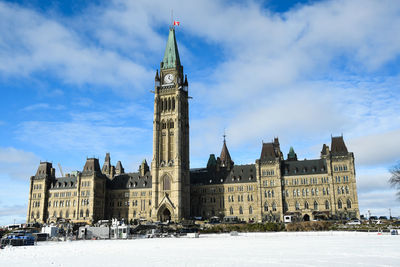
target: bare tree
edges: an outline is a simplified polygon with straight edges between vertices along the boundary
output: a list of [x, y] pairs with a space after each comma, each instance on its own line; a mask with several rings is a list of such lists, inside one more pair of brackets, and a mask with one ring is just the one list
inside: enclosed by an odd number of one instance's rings
[[398, 163], [398, 164], [391, 168], [390, 171], [392, 175], [389, 180], [389, 182], [392, 187], [397, 189], [398, 191], [396, 194], [399, 200], [400, 200], [400, 163]]

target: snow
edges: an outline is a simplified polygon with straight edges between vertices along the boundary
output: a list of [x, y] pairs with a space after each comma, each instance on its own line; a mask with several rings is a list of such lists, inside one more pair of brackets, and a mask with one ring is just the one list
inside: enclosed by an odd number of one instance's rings
[[220, 234], [200, 235], [200, 238], [168, 238], [146, 239], [51, 242], [39, 242], [37, 246], [25, 247], [8, 247], [0, 251], [0, 266], [113, 266], [265, 266], [269, 264], [276, 266], [400, 266], [400, 260], [400, 236], [392, 236], [387, 234], [346, 232], [280, 232], [278, 233], [241, 233], [237, 236], [231, 236], [227, 234]]

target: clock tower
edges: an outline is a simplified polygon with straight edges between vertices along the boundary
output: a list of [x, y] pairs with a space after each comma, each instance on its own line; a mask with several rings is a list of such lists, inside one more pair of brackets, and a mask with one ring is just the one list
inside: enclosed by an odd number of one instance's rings
[[168, 39], [163, 60], [160, 65], [160, 71], [157, 70], [155, 78], [154, 103], [153, 138], [153, 157], [151, 165], [152, 183], [152, 220], [166, 221], [168, 220], [179, 221], [190, 216], [190, 200], [189, 161], [189, 130], [188, 97], [188, 84], [186, 75], [184, 75], [179, 56], [174, 27], [170, 27]]

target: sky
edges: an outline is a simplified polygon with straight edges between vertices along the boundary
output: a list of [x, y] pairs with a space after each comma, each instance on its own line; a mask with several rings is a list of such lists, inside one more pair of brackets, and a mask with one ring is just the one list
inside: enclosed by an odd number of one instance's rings
[[300, 159], [319, 158], [322, 144], [330, 144], [331, 136], [343, 136], [349, 151], [354, 152], [360, 213], [376, 215], [400, 216], [400, 204], [388, 182], [390, 168], [400, 161], [400, 1], [378, 0], [296, 1], [218, 1], [214, 0], [192, 1], [124, 1], [120, 0], [100, 1], [0, 1], [0, 182], [0, 225], [25, 221], [27, 208], [30, 176], [34, 175], [41, 160], [52, 162], [59, 177], [58, 162], [66, 172], [82, 169], [87, 157], [98, 157], [102, 164], [106, 152], [110, 152], [113, 165], [120, 159], [126, 171], [135, 172], [144, 157], [150, 163], [152, 156], [152, 126], [154, 77], [164, 53], [172, 11], [175, 19], [181, 22], [176, 32], [181, 61], [188, 76], [190, 100], [190, 167], [204, 167], [211, 153], [219, 155], [225, 130], [229, 151], [236, 164], [254, 163], [260, 154], [262, 142], [268, 142], [278, 136], [284, 155], [292, 145]]

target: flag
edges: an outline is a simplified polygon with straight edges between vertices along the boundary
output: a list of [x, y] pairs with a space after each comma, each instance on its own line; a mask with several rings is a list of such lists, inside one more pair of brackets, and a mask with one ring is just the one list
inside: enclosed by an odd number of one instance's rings
[[180, 24], [180, 22], [179, 21], [175, 21], [174, 19], [173, 26], [179, 26]]

